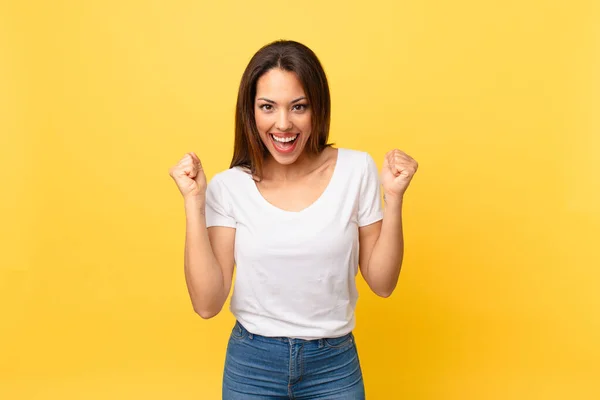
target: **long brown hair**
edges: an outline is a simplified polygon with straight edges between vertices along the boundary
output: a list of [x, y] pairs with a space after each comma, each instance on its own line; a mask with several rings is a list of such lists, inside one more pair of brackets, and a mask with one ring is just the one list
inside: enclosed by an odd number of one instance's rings
[[254, 110], [257, 81], [264, 74], [274, 68], [278, 68], [295, 73], [302, 85], [310, 105], [312, 125], [312, 131], [306, 146], [306, 151], [310, 154], [318, 154], [330, 145], [328, 141], [330, 122], [330, 94], [326, 75], [319, 60], [313, 51], [303, 44], [294, 41], [284, 40], [278, 40], [262, 47], [251, 59], [243, 74], [239, 88], [235, 119], [235, 140], [233, 156], [230, 167], [241, 166], [249, 169], [254, 178], [260, 180], [262, 176], [262, 165], [268, 150], [260, 138], [256, 125]]

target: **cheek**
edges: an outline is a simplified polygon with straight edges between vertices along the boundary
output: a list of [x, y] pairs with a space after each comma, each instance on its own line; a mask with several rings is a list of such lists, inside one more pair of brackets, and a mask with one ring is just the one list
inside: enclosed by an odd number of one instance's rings
[[255, 118], [255, 122], [258, 130], [260, 134], [264, 134], [265, 132], [269, 130], [272, 125], [272, 123], [269, 118], [263, 115], [257, 114], [256, 114]]
[[303, 125], [302, 130], [305, 132], [310, 134], [312, 129], [312, 121], [310, 116], [309, 116], [303, 121]]
[[298, 116], [294, 122], [297, 128], [306, 133], [310, 133], [311, 129], [311, 117], [308, 113], [308, 115], [304, 115]]

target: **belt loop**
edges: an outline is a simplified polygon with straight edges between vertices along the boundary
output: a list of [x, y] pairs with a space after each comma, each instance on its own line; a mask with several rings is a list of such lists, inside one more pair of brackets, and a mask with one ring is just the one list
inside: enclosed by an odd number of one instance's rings
[[251, 332], [248, 332], [248, 336], [250, 340], [253, 340], [254, 336]]
[[324, 345], [324, 339], [320, 338], [322, 339], [318, 339], [318, 348], [322, 348]]

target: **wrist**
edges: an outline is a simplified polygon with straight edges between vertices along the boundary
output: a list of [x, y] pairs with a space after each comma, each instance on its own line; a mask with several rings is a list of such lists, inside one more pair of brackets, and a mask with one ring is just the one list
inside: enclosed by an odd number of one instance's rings
[[394, 194], [384, 193], [383, 197], [386, 208], [389, 207], [394, 208], [398, 207], [402, 207], [404, 198], [403, 199], [403, 195], [398, 195]]
[[205, 207], [205, 199], [204, 197], [196, 196], [193, 196], [189, 197], [185, 197], [184, 200], [184, 204], [186, 211], [193, 211], [200, 212], [204, 215]]

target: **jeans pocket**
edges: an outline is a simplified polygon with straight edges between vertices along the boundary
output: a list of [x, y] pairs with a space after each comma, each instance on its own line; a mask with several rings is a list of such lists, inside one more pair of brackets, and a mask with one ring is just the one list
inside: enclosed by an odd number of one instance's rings
[[352, 333], [348, 333], [348, 334], [340, 337], [334, 338], [325, 338], [324, 341], [325, 346], [330, 348], [339, 349], [351, 346], [354, 342], [354, 337]]
[[237, 340], [243, 340], [248, 334], [247, 330], [243, 328], [239, 322], [236, 322], [231, 332], [230, 338]]

